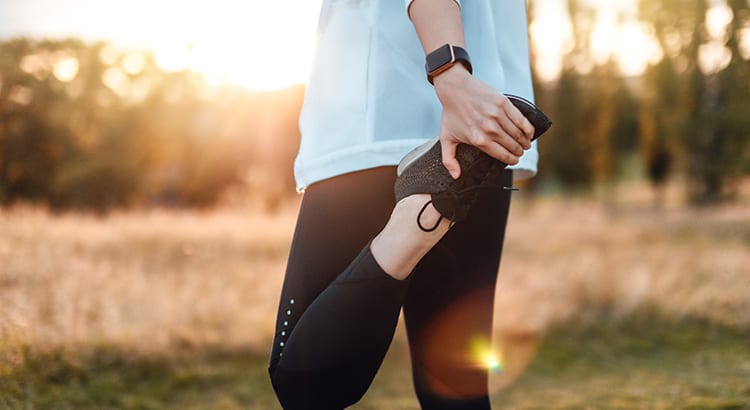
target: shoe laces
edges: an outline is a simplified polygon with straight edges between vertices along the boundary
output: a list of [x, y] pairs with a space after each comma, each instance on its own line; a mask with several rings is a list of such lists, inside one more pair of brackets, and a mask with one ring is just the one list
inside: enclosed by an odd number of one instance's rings
[[[480, 191], [490, 189], [495, 189], [515, 191], [519, 190], [519, 188], [503, 186], [495, 184], [485, 184], [468, 187], [457, 191], [447, 191], [443, 193], [433, 194], [432, 198], [424, 204], [417, 216], [417, 224], [420, 229], [425, 232], [432, 232], [436, 230], [445, 217], [445, 216], [437, 212], [440, 216], [433, 226], [428, 228], [423, 225], [421, 221], [423, 214], [426, 210], [433, 202], [435, 198], [441, 199], [448, 198], [458, 203], [464, 196], [477, 193]], [[449, 229], [455, 224], [454, 218], [456, 213], [449, 218], [451, 222]]]

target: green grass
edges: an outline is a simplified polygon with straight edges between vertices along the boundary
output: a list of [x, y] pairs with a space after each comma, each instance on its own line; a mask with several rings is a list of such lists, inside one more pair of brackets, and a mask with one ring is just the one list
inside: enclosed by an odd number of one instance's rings
[[[750, 330], [738, 330], [695, 321], [673, 321], [643, 316], [622, 320], [600, 320], [588, 325], [562, 327], [552, 330], [547, 336], [530, 368], [510, 388], [493, 393], [495, 408], [528, 409], [576, 409], [583, 408], [626, 409], [639, 408], [664, 409], [750, 409]], [[185, 350], [166, 356], [140, 356], [112, 347], [98, 347], [85, 350], [23, 353], [21, 363], [0, 372], [0, 409], [163, 409], [278, 409], [267, 377], [265, 353], [251, 351]], [[374, 384], [357, 409], [417, 409], [418, 405], [412, 393], [409, 363], [403, 340], [395, 344]]]
[[496, 402], [500, 407], [573, 409], [582, 408], [719, 409], [750, 409], [750, 331], [719, 327], [705, 322], [657, 320], [645, 315], [621, 321], [598, 321], [591, 325], [556, 329], [548, 334], [538, 355], [526, 373], [512, 387], [495, 395]]
[[270, 409], [277, 407], [268, 380], [264, 356], [256, 352], [203, 350], [174, 353], [169, 357], [155, 357], [133, 356], [127, 352], [101, 347], [87, 351], [26, 354], [23, 364], [0, 378], [0, 408], [81, 409]]

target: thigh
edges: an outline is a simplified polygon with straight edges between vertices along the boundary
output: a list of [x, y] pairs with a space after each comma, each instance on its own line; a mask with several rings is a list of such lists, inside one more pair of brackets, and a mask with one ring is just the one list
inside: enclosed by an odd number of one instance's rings
[[352, 261], [369, 241], [385, 226], [395, 203], [393, 188], [396, 174], [395, 167], [381, 167], [342, 175], [314, 184], [306, 189], [301, 205], [289, 256], [277, 315], [276, 330], [271, 358], [271, 367], [275, 367], [285, 337], [291, 332], [297, 320], [312, 302]]
[[[487, 367], [481, 368], [482, 350], [491, 347], [492, 318], [495, 287], [510, 201], [510, 191], [498, 189], [483, 192], [466, 221], [456, 224], [436, 246], [423, 259], [413, 273], [404, 306], [404, 310], [417, 392], [422, 395], [462, 399], [486, 395], [487, 383]], [[512, 171], [505, 171], [499, 176], [497, 183], [503, 187], [512, 185]]]

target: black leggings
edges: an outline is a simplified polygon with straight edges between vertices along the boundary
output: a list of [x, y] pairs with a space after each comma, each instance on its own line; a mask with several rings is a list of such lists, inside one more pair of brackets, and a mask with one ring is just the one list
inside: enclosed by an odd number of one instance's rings
[[[370, 252], [369, 242], [385, 225], [394, 206], [395, 167], [382, 167], [339, 176], [310, 186], [304, 194], [292, 244], [280, 301], [269, 371], [278, 398], [284, 409], [341, 409], [356, 403], [369, 387], [391, 343], [400, 310], [403, 306], [411, 356], [415, 390], [423, 409], [488, 409], [487, 372], [472, 355], [472, 349], [481, 344], [490, 345], [494, 293], [510, 199], [510, 191], [497, 189], [483, 192], [466, 221], [456, 224], [420, 262], [407, 281], [398, 281], [381, 270]], [[498, 177], [497, 185], [510, 186], [513, 174], [507, 170]]]

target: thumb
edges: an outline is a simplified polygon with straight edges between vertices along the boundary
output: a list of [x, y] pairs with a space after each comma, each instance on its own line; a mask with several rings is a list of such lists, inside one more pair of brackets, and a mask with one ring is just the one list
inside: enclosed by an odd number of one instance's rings
[[453, 179], [458, 179], [461, 173], [460, 165], [459, 164], [455, 157], [456, 153], [456, 149], [458, 145], [458, 142], [446, 139], [442, 139], [441, 143], [441, 147], [442, 159], [443, 164], [450, 174]]

